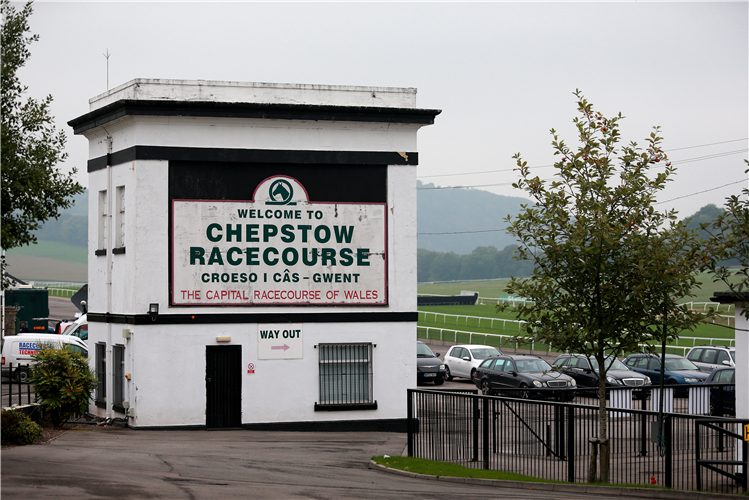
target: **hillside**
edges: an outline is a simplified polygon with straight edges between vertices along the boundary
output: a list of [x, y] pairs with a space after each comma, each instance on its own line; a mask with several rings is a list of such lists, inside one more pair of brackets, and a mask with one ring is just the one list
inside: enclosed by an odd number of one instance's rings
[[[504, 230], [506, 224], [503, 220], [509, 215], [515, 216], [519, 212], [521, 203], [529, 203], [529, 200], [518, 197], [507, 197], [476, 189], [434, 189], [434, 184], [424, 184], [419, 181], [417, 185], [418, 193], [418, 248], [442, 252], [454, 252], [458, 254], [468, 254], [480, 246], [493, 246], [500, 250], [508, 245], [516, 243]], [[427, 235], [422, 233], [460, 233], [466, 231], [487, 231], [474, 233]]]

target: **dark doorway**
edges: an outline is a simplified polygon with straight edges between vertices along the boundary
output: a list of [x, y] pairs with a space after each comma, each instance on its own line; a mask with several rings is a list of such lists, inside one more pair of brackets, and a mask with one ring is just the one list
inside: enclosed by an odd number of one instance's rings
[[241, 346], [206, 346], [206, 425], [207, 429], [228, 428], [241, 428], [241, 385], [242, 365]]

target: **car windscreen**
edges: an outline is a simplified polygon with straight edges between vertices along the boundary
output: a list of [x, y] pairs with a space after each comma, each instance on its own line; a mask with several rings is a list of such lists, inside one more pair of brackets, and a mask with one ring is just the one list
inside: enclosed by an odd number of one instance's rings
[[421, 343], [417, 343], [417, 357], [435, 357], [435, 355], [431, 349], [425, 344]]
[[[621, 370], [625, 371], [629, 370], [623, 363], [616, 358], [608, 358], [606, 362], [607, 370]], [[597, 371], [599, 370], [599, 365], [596, 359], [591, 357], [590, 361], [594, 370]]]
[[496, 356], [501, 354], [497, 349], [491, 348], [475, 348], [470, 350], [475, 360], [476, 359], [485, 359], [490, 356]]
[[551, 367], [546, 361], [539, 359], [535, 360], [515, 360], [516, 367], [518, 372], [523, 373], [539, 373], [551, 370]]
[[735, 363], [735, 351], [729, 351], [730, 356], [733, 362]]
[[699, 370], [699, 368], [686, 358], [667, 358], [665, 361], [665, 369], [670, 371]]

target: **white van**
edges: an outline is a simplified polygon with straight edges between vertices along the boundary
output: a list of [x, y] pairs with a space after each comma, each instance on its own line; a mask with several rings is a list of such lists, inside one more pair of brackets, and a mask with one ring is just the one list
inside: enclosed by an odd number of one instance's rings
[[34, 361], [31, 356], [39, 350], [41, 345], [48, 343], [58, 347], [70, 346], [76, 351], [88, 357], [88, 351], [86, 343], [78, 337], [68, 335], [26, 333], [4, 337], [2, 343], [2, 375], [9, 375], [11, 363], [13, 367], [12, 376], [14, 380], [26, 381], [29, 375], [28, 366], [33, 365]]
[[84, 313], [74, 322], [69, 325], [61, 334], [64, 335], [71, 335], [85, 341], [88, 339], [88, 328], [87, 315]]

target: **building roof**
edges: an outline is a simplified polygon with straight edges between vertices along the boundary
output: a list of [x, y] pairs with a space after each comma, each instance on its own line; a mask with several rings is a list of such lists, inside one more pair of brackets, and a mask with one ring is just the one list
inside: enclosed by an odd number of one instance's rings
[[711, 296], [711, 301], [716, 302], [722, 304], [732, 304], [736, 303], [749, 302], [749, 292], [737, 292], [728, 291], [724, 292], [715, 292], [712, 298]]

